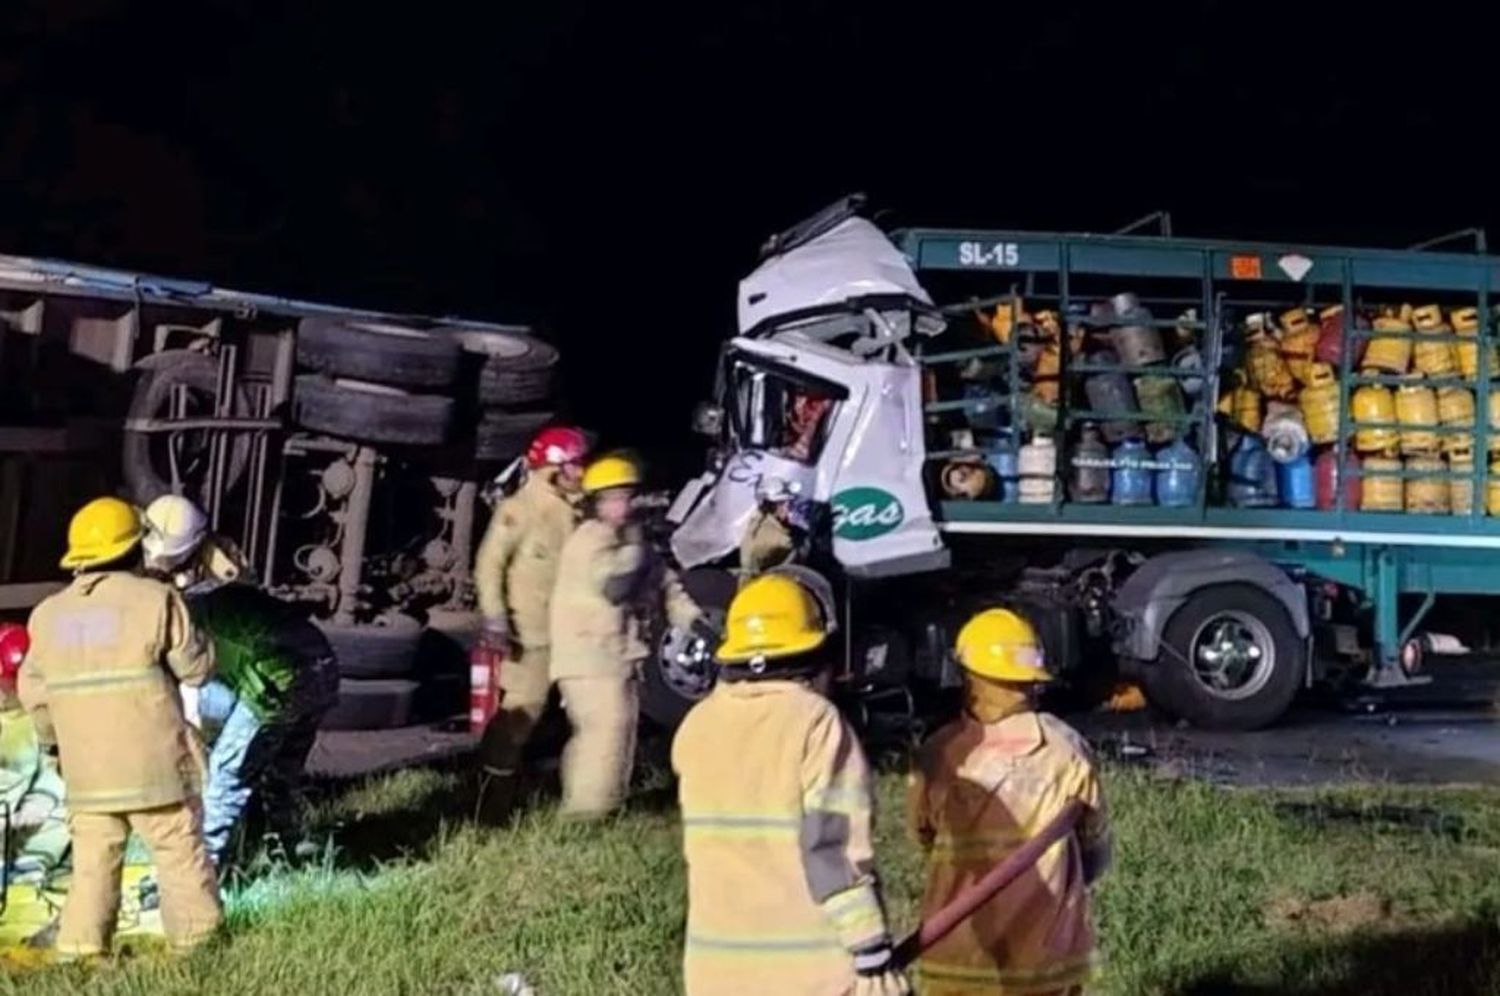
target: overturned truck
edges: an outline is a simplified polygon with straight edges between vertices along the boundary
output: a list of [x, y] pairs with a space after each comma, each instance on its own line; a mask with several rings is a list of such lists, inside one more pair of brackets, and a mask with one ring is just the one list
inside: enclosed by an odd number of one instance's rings
[[314, 614], [339, 653], [345, 682], [330, 725], [371, 729], [462, 713], [465, 676], [459, 667], [447, 682], [417, 681], [417, 648], [426, 630], [462, 635], [472, 627], [471, 557], [484, 512], [481, 485], [521, 453], [531, 434], [550, 419], [558, 352], [523, 326], [371, 312], [229, 290], [208, 284], [45, 260], [0, 255], [0, 612], [18, 617], [65, 582], [57, 563], [71, 511], [91, 497], [112, 492], [143, 504], [166, 492], [184, 493], [204, 506], [216, 530], [240, 544], [262, 583]]

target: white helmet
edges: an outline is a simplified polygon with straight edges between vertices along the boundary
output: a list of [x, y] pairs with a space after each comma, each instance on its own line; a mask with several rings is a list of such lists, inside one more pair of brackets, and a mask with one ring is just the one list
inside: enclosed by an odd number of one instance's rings
[[148, 565], [157, 569], [172, 569], [179, 566], [198, 550], [208, 533], [208, 520], [204, 512], [188, 499], [177, 495], [164, 495], [151, 502], [145, 513], [146, 534], [142, 542]]

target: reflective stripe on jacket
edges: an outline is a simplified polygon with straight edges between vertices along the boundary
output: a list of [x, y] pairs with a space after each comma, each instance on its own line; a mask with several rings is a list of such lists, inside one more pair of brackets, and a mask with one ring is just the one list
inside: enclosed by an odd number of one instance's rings
[[688, 996], [749, 993], [844, 994], [855, 982], [851, 951], [889, 938], [873, 866], [871, 785], [867, 762], [853, 732], [830, 701], [792, 680], [722, 683], [687, 715], [672, 744], [673, 767], [678, 774], [689, 897], [684, 973]]
[[1099, 782], [1086, 742], [1073, 730], [1052, 715], [1027, 711], [987, 725], [966, 717], [942, 729], [923, 748], [911, 779], [909, 798], [912, 831], [929, 858], [922, 916], [930, 916], [1046, 826], [1071, 799], [1081, 799], [1088, 808], [1076, 832], [1049, 849], [1035, 865], [924, 955], [918, 966], [924, 994], [1041, 993], [1082, 985], [1091, 974], [1095, 956], [1087, 883], [1109, 863], [1109, 829]]

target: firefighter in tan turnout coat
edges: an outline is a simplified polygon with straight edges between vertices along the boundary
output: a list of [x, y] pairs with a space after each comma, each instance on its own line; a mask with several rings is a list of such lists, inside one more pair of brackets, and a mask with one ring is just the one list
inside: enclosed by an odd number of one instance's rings
[[222, 919], [216, 879], [202, 840], [199, 795], [203, 758], [183, 714], [179, 685], [200, 686], [209, 676], [213, 663], [211, 647], [190, 620], [182, 599], [171, 587], [132, 572], [144, 528], [134, 507], [109, 497], [86, 505], [72, 520], [63, 567], [77, 572], [70, 586], [39, 604], [30, 619], [31, 648], [20, 673], [19, 690], [44, 749], [56, 749], [66, 788], [73, 845], [73, 874], [57, 936], [57, 952], [66, 958], [107, 953], [117, 919], [125, 843], [134, 830], [151, 849], [160, 885], [163, 926], [172, 946], [188, 949], [212, 936]]

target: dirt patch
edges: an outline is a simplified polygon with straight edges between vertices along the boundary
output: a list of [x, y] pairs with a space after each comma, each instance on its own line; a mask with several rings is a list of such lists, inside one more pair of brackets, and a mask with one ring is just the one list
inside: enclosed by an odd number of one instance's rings
[[1389, 927], [1395, 924], [1389, 900], [1367, 893], [1360, 893], [1350, 896], [1340, 896], [1322, 900], [1312, 901], [1291, 897], [1282, 897], [1272, 901], [1265, 910], [1265, 920], [1272, 928], [1306, 930], [1328, 933], [1346, 933], [1369, 927]]

